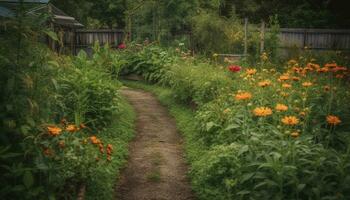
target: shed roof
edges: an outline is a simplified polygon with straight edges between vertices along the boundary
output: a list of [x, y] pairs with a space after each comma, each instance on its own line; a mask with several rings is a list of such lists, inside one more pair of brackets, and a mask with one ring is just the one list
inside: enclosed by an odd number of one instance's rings
[[[44, 3], [46, 4], [50, 1], [48, 0], [22, 0], [23, 1], [21, 2], [28, 3]], [[0, 0], [0, 4], [1, 2], [10, 3], [20, 3], [21, 1], [21, 0]]]
[[[84, 26], [75, 19], [75, 18], [68, 15], [61, 10], [56, 7], [52, 4], [47, 2], [49, 1], [47, 0], [23, 0], [23, 2], [28, 3], [29, 3], [34, 6], [27, 6], [26, 9], [26, 13], [32, 15], [37, 15], [37, 16], [43, 13], [47, 13], [50, 9], [53, 17], [53, 22], [56, 24], [68, 27], [80, 28]], [[2, 17], [6, 17], [10, 18], [15, 16], [16, 11], [18, 7], [19, 0], [0, 0], [0, 16]]]

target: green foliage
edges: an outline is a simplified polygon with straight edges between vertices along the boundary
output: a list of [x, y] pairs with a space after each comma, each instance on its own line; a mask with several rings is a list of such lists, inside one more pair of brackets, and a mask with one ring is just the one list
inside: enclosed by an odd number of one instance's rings
[[[178, 56], [183, 58], [173, 58], [174, 62], [169, 66], [164, 67], [165, 72], [159, 82], [168, 87], [167, 89], [133, 82], [126, 82], [130, 86], [145, 89], [156, 93], [163, 104], [169, 106], [171, 112], [177, 120], [178, 125], [185, 138], [187, 157], [191, 166], [190, 173], [192, 180], [193, 187], [200, 199], [333, 199], [346, 199], [350, 196], [348, 187], [350, 180], [349, 140], [348, 105], [346, 101], [349, 95], [346, 74], [341, 73], [342, 66], [336, 70], [329, 66], [328, 73], [321, 72], [319, 65], [309, 62], [315, 62], [314, 55], [306, 51], [301, 58], [290, 61], [278, 69], [273, 68], [268, 56], [262, 55], [259, 64], [260, 69], [249, 75], [247, 70], [230, 74], [223, 72], [222, 68], [214, 66], [180, 52]], [[193, 101], [197, 104], [195, 115], [185, 114], [176, 100], [180, 100], [188, 105]], [[272, 109], [273, 114], [263, 117], [255, 116], [253, 109], [262, 106], [266, 106]], [[247, 100], [236, 100], [236, 94], [240, 91], [247, 91], [252, 94], [252, 98]], [[333, 125], [326, 121], [326, 117], [330, 114], [340, 116], [341, 124]], [[299, 120], [297, 124], [289, 125], [280, 120], [286, 116], [296, 116]], [[288, 105], [288, 109], [284, 111], [278, 111], [275, 107], [278, 102]], [[339, 52], [329, 58], [339, 58], [339, 64], [343, 66], [346, 62]], [[264, 80], [270, 80], [270, 86], [260, 87], [259, 83]], [[282, 80], [281, 75], [290, 77], [286, 80]], [[291, 84], [290, 88], [283, 87], [285, 83]], [[324, 67], [328, 60], [320, 63]], [[313, 83], [307, 86], [303, 83]]]
[[[110, 123], [112, 118], [112, 114], [116, 111], [117, 107], [118, 96], [116, 91], [118, 88], [118, 84], [111, 79], [111, 75], [101, 68], [106, 66], [97, 64], [103, 64], [95, 60], [91, 61], [88, 60], [85, 52], [80, 52], [77, 57], [73, 58], [72, 65], [64, 67], [60, 72], [59, 70], [58, 89], [59, 94], [58, 98], [61, 107], [60, 112], [60, 117], [64, 117], [69, 116], [68, 120], [73, 121], [78, 124], [84, 123], [94, 129], [100, 129]], [[96, 53], [93, 58], [100, 58], [98, 54]]]

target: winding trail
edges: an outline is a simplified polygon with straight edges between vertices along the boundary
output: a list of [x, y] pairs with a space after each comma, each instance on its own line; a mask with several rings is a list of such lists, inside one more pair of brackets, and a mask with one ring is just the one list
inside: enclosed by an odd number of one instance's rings
[[191, 200], [195, 199], [191, 190], [190, 183], [186, 176], [187, 168], [183, 157], [182, 140], [176, 128], [175, 120], [169, 114], [166, 108], [162, 106], [159, 102], [151, 93], [140, 90], [125, 88], [121, 92], [128, 100], [134, 108], [137, 114], [136, 125], [136, 136], [129, 146], [129, 158], [127, 166], [122, 172], [120, 180], [116, 190], [116, 199], [121, 200]]

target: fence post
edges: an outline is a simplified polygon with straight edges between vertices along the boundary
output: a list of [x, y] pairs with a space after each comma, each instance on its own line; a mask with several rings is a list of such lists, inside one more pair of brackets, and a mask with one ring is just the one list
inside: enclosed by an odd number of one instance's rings
[[248, 18], [244, 18], [246, 19], [243, 21], [245, 21], [244, 30], [244, 56], [247, 56], [247, 34], [248, 22]]
[[265, 23], [263, 20], [261, 24], [260, 37], [260, 53], [261, 55], [264, 51], [264, 46], [265, 30]]

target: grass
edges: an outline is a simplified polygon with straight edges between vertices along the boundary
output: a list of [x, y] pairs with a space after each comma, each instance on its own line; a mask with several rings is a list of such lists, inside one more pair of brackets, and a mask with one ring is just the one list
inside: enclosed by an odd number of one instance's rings
[[133, 109], [129, 103], [125, 99], [121, 99], [120, 105], [120, 109], [122, 109], [118, 112], [123, 114], [118, 116], [116, 116], [110, 127], [99, 135], [102, 141], [113, 145], [112, 161], [105, 165], [97, 165], [94, 171], [94, 176], [87, 182], [86, 199], [89, 200], [98, 199], [109, 200], [114, 199], [114, 194], [116, 182], [119, 176], [121, 167], [125, 164], [128, 152], [128, 145], [129, 141], [133, 138], [134, 134], [134, 129], [135, 113]]

